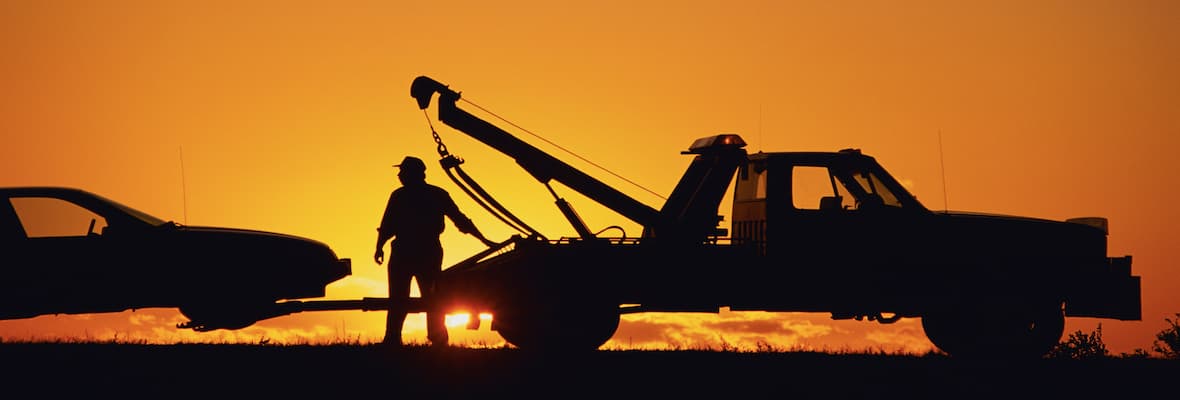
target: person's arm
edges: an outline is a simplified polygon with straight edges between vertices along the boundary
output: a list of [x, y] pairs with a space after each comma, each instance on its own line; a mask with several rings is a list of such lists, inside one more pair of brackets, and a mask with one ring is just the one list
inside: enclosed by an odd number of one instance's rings
[[383, 264], [384, 260], [384, 253], [383, 248], [386, 242], [390, 240], [394, 235], [392, 227], [394, 220], [392, 213], [394, 206], [394, 196], [391, 194], [386, 206], [380, 225], [377, 229], [378, 235], [377, 234], [376, 249], [374, 255], [374, 261], [379, 265]]
[[492, 247], [499, 244], [486, 238], [479, 230], [470, 219], [463, 214], [459, 213], [457, 217], [453, 216], [451, 218], [461, 232], [469, 234], [477, 238], [487, 246]]
[[500, 244], [485, 237], [475, 225], [472, 220], [462, 213], [449, 195], [444, 193], [444, 205], [443, 210], [445, 215], [452, 220], [458, 230], [463, 233], [469, 234], [477, 238], [488, 247], [492, 247]]
[[383, 248], [385, 242], [392, 238], [393, 235], [384, 232], [378, 227], [378, 234], [374, 256], [374, 261], [379, 265], [383, 264], [384, 258], [384, 253]]

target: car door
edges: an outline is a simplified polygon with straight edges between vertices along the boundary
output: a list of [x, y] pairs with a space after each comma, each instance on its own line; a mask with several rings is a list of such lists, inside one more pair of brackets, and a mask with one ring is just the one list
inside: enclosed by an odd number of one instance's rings
[[117, 277], [111, 265], [101, 232], [108, 222], [104, 217], [79, 205], [60, 198], [34, 195], [8, 198], [8, 202], [24, 235], [18, 247], [17, 262], [10, 266], [19, 281], [11, 285], [15, 299], [25, 301], [28, 308], [41, 313], [68, 313], [105, 311], [112, 307], [107, 291], [108, 283]]

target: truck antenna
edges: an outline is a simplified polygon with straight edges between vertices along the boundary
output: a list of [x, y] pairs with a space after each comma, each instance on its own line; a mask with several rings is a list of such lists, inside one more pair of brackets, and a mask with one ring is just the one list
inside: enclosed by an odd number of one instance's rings
[[947, 192], [946, 187], [946, 183], [945, 166], [943, 152], [943, 146], [941, 128], [938, 132], [939, 151], [940, 157], [940, 169], [942, 177], [942, 181], [944, 202], [944, 213], [949, 211], [949, 204]]
[[182, 146], [178, 146], [178, 150], [181, 176], [182, 190], [183, 223], [187, 225], [187, 192], [185, 174], [184, 164], [183, 157], [183, 150]]
[[763, 120], [763, 105], [761, 101], [759, 103], [759, 109], [757, 130], [758, 136], [758, 151], [761, 152], [763, 144], [762, 126]]

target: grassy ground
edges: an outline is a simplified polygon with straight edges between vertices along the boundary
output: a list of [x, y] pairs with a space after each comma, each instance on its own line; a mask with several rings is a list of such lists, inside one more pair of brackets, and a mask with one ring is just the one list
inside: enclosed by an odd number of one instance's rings
[[80, 343], [1, 343], [0, 348], [0, 385], [24, 393], [44, 393], [50, 397], [157, 398], [239, 398], [247, 396], [310, 398], [352, 396], [392, 397], [438, 395], [447, 398], [637, 398], [641, 397], [736, 398], [1152, 398], [1157, 390], [1174, 393], [1175, 379], [1180, 378], [1180, 362], [1174, 360], [1119, 358], [1096, 360], [1047, 359], [1022, 362], [971, 362], [938, 355], [840, 354], [804, 352], [751, 352], [691, 350], [669, 351], [610, 350], [575, 354], [536, 354], [508, 348], [491, 349], [407, 347], [396, 351], [369, 344], [293, 345]]

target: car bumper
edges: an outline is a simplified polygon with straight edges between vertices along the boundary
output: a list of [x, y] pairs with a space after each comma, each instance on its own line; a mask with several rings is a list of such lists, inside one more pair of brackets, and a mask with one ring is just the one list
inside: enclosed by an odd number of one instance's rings
[[351, 260], [347, 258], [343, 258], [336, 261], [335, 265], [334, 265], [331, 277], [331, 282], [338, 280], [350, 275], [352, 271], [351, 266]]

